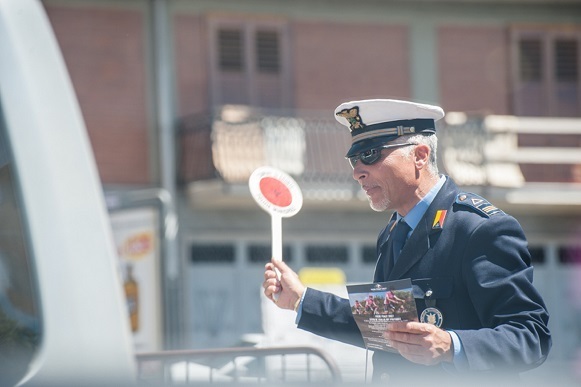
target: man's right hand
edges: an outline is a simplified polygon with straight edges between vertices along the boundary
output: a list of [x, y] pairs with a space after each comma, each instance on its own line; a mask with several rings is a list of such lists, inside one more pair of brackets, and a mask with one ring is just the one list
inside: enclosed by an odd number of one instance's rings
[[[271, 261], [265, 265], [265, 269], [263, 286], [265, 296], [273, 301], [279, 308], [293, 310], [300, 300], [306, 289], [295, 272], [291, 269], [282, 261]], [[280, 274], [278, 276], [277, 269]]]

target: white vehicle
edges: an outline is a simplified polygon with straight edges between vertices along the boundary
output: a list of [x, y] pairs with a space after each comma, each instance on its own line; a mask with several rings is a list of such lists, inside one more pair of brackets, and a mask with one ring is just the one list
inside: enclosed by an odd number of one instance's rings
[[125, 303], [118, 275], [117, 262], [107, 212], [97, 171], [79, 107], [64, 63], [41, 2], [36, 0], [0, 0], [0, 385], [105, 385], [107, 381], [123, 386], [135, 382], [135, 361]]

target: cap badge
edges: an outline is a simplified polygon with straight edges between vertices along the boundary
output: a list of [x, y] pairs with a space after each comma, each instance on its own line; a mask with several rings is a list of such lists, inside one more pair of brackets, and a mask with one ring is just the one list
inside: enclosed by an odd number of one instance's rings
[[336, 115], [345, 118], [349, 123], [350, 127], [350, 131], [361, 129], [363, 129], [365, 126], [359, 114], [359, 107], [355, 106], [354, 108], [344, 109], [336, 113]]

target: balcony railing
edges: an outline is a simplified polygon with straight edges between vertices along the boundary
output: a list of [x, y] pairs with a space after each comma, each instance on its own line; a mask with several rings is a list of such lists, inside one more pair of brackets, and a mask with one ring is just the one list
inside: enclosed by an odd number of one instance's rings
[[449, 113], [444, 124], [439, 131], [439, 139], [440, 153], [444, 169], [461, 185], [486, 186], [516, 188], [526, 184], [549, 183], [556, 185], [574, 185], [581, 182], [581, 119], [561, 118], [498, 116], [477, 116], [469, 117], [462, 113]]
[[[224, 106], [212, 114], [185, 117], [179, 124], [179, 180], [184, 184], [217, 178], [227, 184], [245, 184], [252, 171], [260, 166], [267, 165], [279, 168], [294, 176], [305, 191], [333, 192], [340, 198], [351, 198], [360, 190], [351, 177], [350, 169], [344, 157], [350, 142], [348, 130], [338, 124], [328, 112], [313, 112], [282, 110], [263, 110], [242, 106]], [[515, 117], [511, 116], [467, 116], [462, 113], [448, 113], [445, 120], [438, 122], [440, 168], [463, 186], [473, 186], [517, 188], [529, 183], [553, 183], [571, 186], [581, 182], [581, 119]]]
[[229, 184], [246, 183], [250, 175], [256, 168], [266, 165], [278, 168], [294, 176], [303, 189], [316, 186], [320, 189], [325, 187], [346, 190], [350, 196], [357, 188], [351, 177], [350, 168], [344, 156], [350, 142], [349, 132], [332, 118], [319, 112], [298, 112], [278, 110], [260, 110], [242, 106], [224, 106], [214, 114], [203, 114], [187, 117], [181, 121], [179, 128], [179, 182], [188, 183], [211, 179], [220, 179]]

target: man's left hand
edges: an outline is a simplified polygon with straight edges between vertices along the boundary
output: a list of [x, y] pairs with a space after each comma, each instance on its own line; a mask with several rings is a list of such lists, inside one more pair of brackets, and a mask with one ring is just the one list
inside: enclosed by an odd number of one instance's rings
[[405, 358], [415, 363], [426, 365], [434, 365], [443, 362], [452, 362], [453, 358], [453, 346], [451, 337], [449, 333], [431, 324], [415, 322], [390, 322], [386, 331], [383, 336], [390, 341], [390, 345], [397, 350]]

